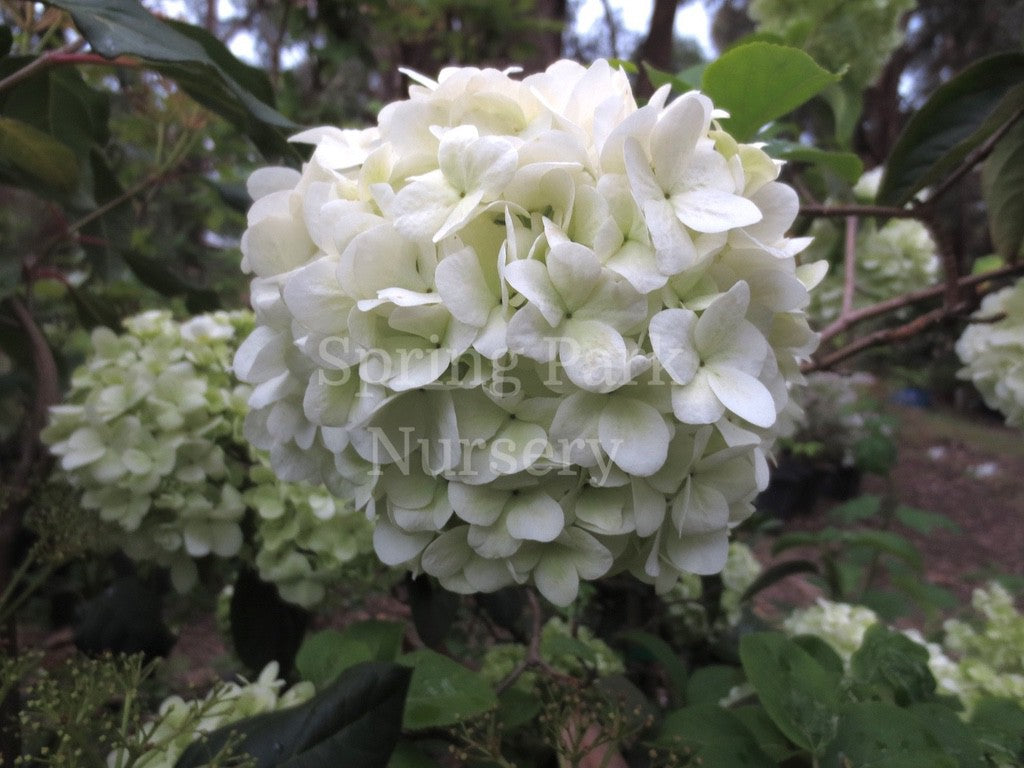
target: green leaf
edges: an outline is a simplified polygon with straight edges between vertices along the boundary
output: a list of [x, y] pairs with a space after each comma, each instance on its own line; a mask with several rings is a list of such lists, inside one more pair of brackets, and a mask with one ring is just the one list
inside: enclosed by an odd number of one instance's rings
[[747, 678], [754, 687], [765, 710], [777, 726], [792, 742], [818, 755], [833, 736], [837, 694], [841, 677], [823, 666], [812, 656], [791, 640], [778, 633], [756, 633], [743, 637], [740, 642], [740, 655]]
[[77, 187], [79, 170], [77, 159], [70, 148], [49, 134], [39, 130], [26, 123], [8, 117], [0, 117], [0, 180], [29, 187], [41, 185], [46, 192], [68, 195]]
[[371, 620], [352, 625], [341, 632], [334, 630], [325, 630], [306, 637], [296, 656], [296, 669], [303, 679], [310, 681], [319, 689], [330, 683], [345, 669], [363, 661], [393, 661], [400, 651], [404, 628], [400, 623]]
[[907, 123], [890, 154], [877, 196], [877, 203], [885, 205], [903, 205], [918, 191], [941, 180], [1024, 105], [1024, 52], [998, 54], [974, 63], [937, 89]]
[[845, 706], [840, 714], [836, 736], [828, 747], [821, 765], [839, 766], [844, 765], [877, 768], [957, 768], [957, 758], [945, 753], [937, 739], [910, 712], [882, 702], [862, 702]]
[[754, 737], [760, 748], [770, 759], [778, 763], [793, 755], [796, 750], [791, 743], [772, 721], [763, 708], [758, 705], [745, 705], [730, 710], [745, 726]]
[[5, 25], [0, 25], [0, 58], [6, 57], [12, 48], [13, 44], [13, 35], [9, 27]]
[[793, 642], [810, 655], [828, 672], [840, 678], [844, 675], [845, 669], [843, 660], [828, 642], [816, 635], [799, 635], [792, 638]]
[[844, 525], [851, 525], [872, 519], [877, 516], [881, 508], [881, 499], [878, 495], [866, 494], [853, 499], [831, 509], [827, 513], [829, 517]]
[[840, 77], [820, 67], [807, 53], [796, 48], [764, 42], [755, 42], [733, 48], [711, 63], [704, 72], [702, 88], [718, 107], [730, 112], [730, 118], [723, 120], [723, 125], [740, 141], [752, 139], [760, 127], [796, 109]]
[[638, 659], [642, 661], [653, 661], [662, 667], [667, 678], [670, 698], [677, 707], [684, 703], [688, 675], [686, 666], [667, 642], [660, 637], [644, 631], [635, 629], [618, 633], [615, 638], [617, 642], [632, 647], [626, 657], [633, 661]]
[[992, 758], [992, 764], [1012, 765], [1014, 761], [1021, 761], [1024, 756], [1024, 708], [1016, 701], [1008, 698], [984, 697], [975, 705], [970, 721], [970, 728], [978, 737], [985, 751]]
[[175, 768], [199, 768], [236, 738], [235, 751], [248, 754], [255, 758], [256, 768], [320, 768], [331, 765], [367, 768], [384, 768], [399, 737], [405, 698], [410, 679], [409, 669], [393, 664], [370, 662], [348, 669], [327, 689], [306, 703], [287, 709], [250, 718], [218, 729], [202, 740], [192, 744], [175, 764]]
[[716, 704], [728, 694], [732, 688], [743, 683], [744, 679], [742, 670], [736, 666], [724, 665], [709, 665], [695, 668], [691, 674], [686, 686], [686, 700], [689, 705], [706, 704]]
[[644, 61], [642, 65], [650, 83], [657, 89], [666, 84], [678, 93], [683, 93], [694, 90], [694, 85], [680, 76], [659, 70]]
[[1024, 241], [1024, 120], [1018, 119], [1017, 123], [999, 140], [982, 168], [982, 192], [988, 208], [989, 226], [993, 242], [999, 254], [1011, 263], [1016, 263], [1021, 253], [1021, 246]]
[[791, 162], [809, 164], [820, 169], [826, 169], [835, 173], [841, 178], [851, 184], [855, 184], [863, 173], [863, 163], [857, 155], [851, 152], [828, 151], [780, 139], [774, 139], [767, 143], [764, 149], [770, 156]]
[[534, 719], [540, 712], [542, 708], [542, 702], [532, 690], [528, 691], [513, 685], [498, 696], [497, 720], [505, 730], [511, 730], [525, 725]]
[[267, 154], [293, 154], [283, 135], [296, 127], [266, 101], [270, 94], [269, 84], [256, 70], [238, 61], [225, 46], [204, 30], [182, 24], [165, 23], [153, 16], [135, 0], [48, 0], [51, 4], [70, 12], [78, 29], [98, 53], [109, 58], [126, 55], [139, 57], [155, 70], [175, 80], [182, 89], [198, 102], [224, 117], [252, 138], [261, 151]]
[[424, 649], [399, 657], [399, 663], [413, 668], [412, 680], [410, 684], [403, 724], [405, 728], [413, 730], [452, 725], [483, 713], [497, 706], [497, 696], [489, 684], [479, 675], [454, 661], [431, 650]]
[[396, 745], [386, 768], [441, 768], [437, 762], [425, 754], [411, 742], [401, 738]]
[[819, 569], [816, 563], [803, 559], [794, 559], [776, 563], [762, 571], [759, 575], [747, 588], [740, 597], [740, 602], [747, 602], [763, 590], [790, 576], [802, 573], [819, 573]]
[[945, 753], [955, 756], [959, 768], [986, 768], [987, 764], [978, 738], [951, 707], [943, 703], [935, 702], [913, 704], [910, 709], [919, 722], [934, 738]]
[[928, 650], [901, 633], [890, 630], [878, 622], [867, 628], [861, 646], [852, 656], [850, 666], [850, 679], [853, 692], [860, 699], [880, 699], [904, 707], [912, 703], [930, 701], [935, 699], [936, 681], [928, 666]]
[[746, 727], [741, 719], [731, 712], [712, 704], [691, 706], [671, 712], [665, 718], [652, 745], [688, 758], [687, 765], [704, 765], [719, 768], [769, 768], [775, 764], [761, 749], [753, 735]]
[[959, 526], [942, 513], [934, 513], [905, 505], [899, 505], [894, 512], [896, 520], [905, 526], [917, 532], [927, 535], [936, 530], [942, 529], [954, 532], [959, 531]]

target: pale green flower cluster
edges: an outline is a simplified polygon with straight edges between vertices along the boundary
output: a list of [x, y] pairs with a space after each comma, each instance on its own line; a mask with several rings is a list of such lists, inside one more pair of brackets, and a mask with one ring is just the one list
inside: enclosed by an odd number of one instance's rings
[[[569, 676], [582, 677], [592, 674], [601, 677], [624, 673], [624, 667], [621, 659], [617, 653], [587, 627], [582, 625], [577, 626], [575, 636], [564, 620], [556, 616], [548, 620], [542, 628], [539, 648], [541, 659], [555, 670]], [[482, 659], [480, 673], [483, 678], [492, 684], [496, 684], [507, 678], [526, 657], [526, 647], [520, 644], [505, 643], [490, 646]], [[524, 689], [532, 688], [536, 678], [529, 673], [521, 678]]]
[[958, 373], [958, 377], [972, 382], [988, 406], [1001, 412], [1009, 426], [1024, 427], [1024, 280], [1018, 280], [1015, 284], [986, 296], [974, 316], [978, 321], [968, 325], [956, 343], [955, 349], [964, 366]]
[[111, 753], [107, 759], [108, 768], [172, 768], [187, 748], [201, 737], [223, 727], [253, 716], [276, 711], [300, 704], [312, 698], [316, 690], [310, 682], [301, 682], [284, 691], [285, 681], [278, 677], [279, 670], [277, 662], [271, 662], [261, 672], [255, 681], [251, 682], [217, 684], [203, 699], [186, 700], [175, 695], [165, 700], [159, 708], [157, 717], [137, 734], [135, 743]]
[[[856, 291], [854, 297], [854, 307], [862, 307], [934, 284], [940, 275], [940, 263], [935, 242], [924, 225], [913, 219], [891, 219], [879, 228], [872, 220], [859, 221], [856, 243]], [[840, 225], [820, 218], [812, 224], [810, 232], [815, 241], [807, 255], [828, 259], [834, 266], [814, 295], [810, 311], [816, 322], [825, 323], [835, 320], [840, 312], [844, 287], [843, 258], [843, 236]]]
[[[43, 438], [59, 461], [64, 479], [82, 491], [81, 504], [117, 533], [112, 543], [135, 560], [169, 568], [175, 586], [185, 592], [197, 579], [196, 559], [208, 556], [223, 558], [253, 557], [263, 579], [277, 584], [284, 598], [308, 607], [322, 598], [324, 581], [336, 577], [343, 565], [369, 549], [369, 526], [362, 515], [328, 493], [306, 486], [279, 482], [266, 465], [268, 459], [252, 451], [241, 434], [250, 388], [234, 380], [229, 367], [240, 340], [254, 328], [250, 312], [215, 312], [178, 323], [165, 311], [151, 311], [127, 319], [123, 335], [102, 327], [92, 332], [93, 353], [75, 373], [65, 403], [53, 408]], [[255, 514], [255, 553], [244, 542], [243, 520], [249, 512]]]
[[374, 546], [383, 563], [433, 575], [449, 590], [472, 594], [530, 581], [554, 604], [569, 604], [581, 582], [625, 570], [665, 591], [684, 573], [718, 573], [726, 563], [729, 529], [750, 514], [752, 498], [767, 484], [766, 455], [801, 359], [817, 345], [803, 311], [825, 265], [796, 266], [795, 256], [808, 242], [784, 237], [798, 210], [797, 194], [776, 180], [780, 166], [755, 145], [739, 145], [718, 127], [710, 100], [695, 91], [669, 102], [667, 87], [638, 109], [625, 74], [601, 60], [588, 68], [563, 60], [520, 81], [499, 70], [445, 69], [436, 82], [414, 74], [409, 99], [385, 106], [376, 127], [360, 131], [318, 127], [293, 138], [316, 147], [302, 171], [268, 167], [251, 176], [249, 226], [242, 239], [243, 268], [254, 275], [251, 292], [258, 325], [234, 358], [237, 373], [253, 387], [245, 435], [269, 456], [281, 479], [320, 481], [375, 519]]
[[977, 625], [957, 620], [945, 622], [944, 648], [958, 659], [958, 670], [961, 688], [960, 694], [968, 711], [980, 697], [986, 694], [1014, 699], [1024, 706], [1024, 616], [1015, 607], [1013, 596], [999, 582], [992, 582], [984, 588], [975, 589], [971, 603], [982, 619]]
[[844, 79], [858, 93], [875, 80], [891, 52], [899, 46], [903, 39], [901, 20], [903, 14], [915, 6], [914, 0], [752, 0], [747, 11], [758, 26], [758, 31], [778, 35], [787, 43], [804, 49], [821, 65], [833, 71], [844, 71]]
[[783, 620], [783, 629], [791, 635], [814, 635], [826, 641], [840, 656], [847, 664], [862, 643], [864, 635], [868, 628], [879, 621], [877, 614], [867, 607], [818, 598], [815, 604], [806, 608], [796, 610]]
[[[760, 575], [763, 569], [761, 564], [749, 546], [739, 541], [732, 541], [729, 545], [727, 560], [721, 574], [723, 591], [720, 598], [721, 618], [725, 627], [734, 627], [741, 621], [743, 611], [741, 597]], [[666, 595], [670, 615], [682, 618], [691, 632], [704, 635], [715, 628], [709, 626], [705, 610], [700, 603], [703, 593], [703, 587], [699, 576], [686, 573]]]

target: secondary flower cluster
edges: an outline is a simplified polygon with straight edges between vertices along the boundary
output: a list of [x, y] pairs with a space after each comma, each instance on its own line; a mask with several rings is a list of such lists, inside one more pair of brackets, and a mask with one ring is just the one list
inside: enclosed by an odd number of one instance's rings
[[780, 166], [755, 145], [740, 145], [719, 127], [709, 98], [694, 91], [669, 102], [667, 87], [638, 109], [625, 75], [601, 60], [587, 68], [565, 60], [520, 81], [497, 70], [446, 69], [435, 82], [417, 75], [408, 100], [385, 106], [377, 126], [363, 131], [316, 128], [293, 138], [316, 147], [301, 172], [273, 167], [256, 172], [248, 183], [254, 202], [241, 244], [258, 326], [235, 356], [236, 373], [253, 387], [245, 436], [268, 452], [281, 479], [321, 481], [375, 518], [374, 548], [385, 563], [431, 574], [458, 593], [488, 591], [530, 581], [551, 601], [565, 605], [576, 597], [579, 581], [625, 570], [666, 590], [684, 573], [714, 573], [725, 565], [730, 527], [746, 517], [767, 476], [766, 454], [800, 359], [817, 344], [805, 316], [809, 288], [823, 277], [824, 265], [797, 266], [795, 256], [807, 242], [784, 237], [798, 210], [797, 195], [777, 180]]
[[[173, 768], [187, 748], [201, 737], [223, 727], [253, 716], [288, 708], [302, 703], [313, 697], [315, 690], [310, 682], [301, 682], [284, 691], [285, 681], [279, 678], [278, 662], [271, 662], [261, 672], [254, 682], [229, 682], [216, 685], [203, 699], [185, 700], [178, 696], [168, 697], [161, 705], [156, 719], [142, 729], [129, 749], [114, 750], [107, 758], [108, 768], [118, 768], [129, 765], [133, 768]], [[139, 752], [133, 760], [129, 755]]]
[[1024, 280], [1020, 280], [1013, 285], [985, 297], [975, 316], [979, 321], [968, 325], [957, 342], [955, 349], [964, 367], [958, 372], [958, 377], [972, 382], [988, 406], [1004, 414], [1007, 425], [1024, 427], [1024, 313]]
[[276, 583], [285, 599], [308, 606], [320, 600], [324, 584], [361, 551], [369, 550], [369, 527], [362, 515], [321, 489], [279, 482], [267, 466], [268, 458], [251, 450], [241, 435], [250, 387], [236, 383], [230, 372], [230, 361], [241, 339], [254, 328], [251, 312], [216, 312], [179, 324], [165, 311], [151, 311], [126, 319], [124, 335], [101, 327], [92, 333], [93, 354], [75, 371], [65, 403], [53, 408], [43, 438], [60, 461], [64, 479], [82, 491], [81, 505], [111, 527], [111, 545], [120, 547], [133, 559], [170, 568], [175, 586], [184, 591], [197, 580], [196, 559], [209, 555], [224, 558], [252, 555], [243, 537], [243, 518], [250, 512], [255, 521], [255, 563], [264, 579]]

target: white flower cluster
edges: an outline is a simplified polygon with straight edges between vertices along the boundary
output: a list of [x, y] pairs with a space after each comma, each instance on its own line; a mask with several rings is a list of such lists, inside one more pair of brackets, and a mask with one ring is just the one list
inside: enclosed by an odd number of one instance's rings
[[969, 324], [956, 343], [955, 349], [964, 367], [958, 373], [958, 377], [972, 382], [988, 406], [1001, 412], [1009, 426], [1024, 427], [1024, 280], [1019, 280], [1014, 285], [987, 295], [974, 316], [983, 321]]
[[436, 82], [417, 75], [408, 100], [385, 106], [376, 127], [361, 131], [319, 128], [294, 137], [316, 148], [302, 171], [265, 168], [249, 179], [253, 204], [242, 246], [258, 326], [235, 357], [236, 373], [253, 387], [245, 435], [268, 452], [281, 479], [321, 481], [375, 518], [374, 547], [384, 563], [431, 574], [457, 593], [484, 592], [529, 581], [557, 605], [573, 601], [580, 581], [624, 570], [667, 590], [683, 572], [714, 573], [726, 563], [729, 528], [745, 517], [768, 476], [765, 455], [799, 360], [817, 344], [805, 316], [809, 288], [823, 276], [823, 265], [797, 266], [794, 256], [807, 242], [784, 237], [798, 210], [796, 193], [776, 180], [780, 166], [756, 146], [738, 144], [716, 125], [711, 101], [694, 91], [669, 102], [667, 87], [638, 109], [625, 75], [602, 60], [588, 68], [565, 60], [520, 81], [497, 70], [446, 69]]
[[229, 365], [241, 339], [254, 328], [251, 312], [216, 312], [178, 324], [167, 311], [151, 311], [126, 319], [124, 335], [102, 327], [92, 332], [93, 353], [74, 374], [66, 402], [53, 408], [43, 438], [59, 461], [65, 480], [82, 491], [81, 503], [112, 529], [116, 545], [134, 559], [169, 568], [175, 586], [184, 592], [197, 581], [196, 559], [209, 555], [228, 559], [246, 555], [242, 521], [249, 509], [255, 511], [255, 563], [264, 579], [277, 584], [284, 598], [308, 606], [321, 599], [324, 583], [357, 554], [370, 549], [368, 523], [347, 504], [314, 488], [279, 482], [266, 465], [268, 459], [251, 451], [241, 434], [250, 388], [233, 380]]
[[972, 605], [983, 620], [977, 625], [957, 620], [947, 621], [944, 626], [945, 633], [944, 648], [958, 659], [959, 693], [969, 711], [984, 694], [1012, 698], [1024, 707], [1024, 616], [1016, 609], [1013, 596], [1007, 589], [997, 582], [992, 582], [984, 588], [975, 589], [972, 598]]
[[203, 699], [185, 700], [177, 696], [169, 697], [160, 705], [157, 718], [138, 732], [134, 743], [128, 748], [114, 751], [107, 758], [108, 768], [172, 768], [187, 748], [201, 737], [222, 727], [253, 716], [295, 706], [309, 700], [316, 692], [311, 682], [301, 682], [282, 692], [285, 682], [278, 677], [279, 669], [277, 662], [270, 662], [252, 683], [223, 683], [216, 686]]
[[819, 597], [815, 604], [806, 608], [796, 610], [783, 620], [783, 629], [791, 635], [814, 635], [826, 641], [840, 656], [847, 664], [863, 642], [864, 635], [868, 628], [880, 620], [873, 610], [864, 606], [832, 601]]

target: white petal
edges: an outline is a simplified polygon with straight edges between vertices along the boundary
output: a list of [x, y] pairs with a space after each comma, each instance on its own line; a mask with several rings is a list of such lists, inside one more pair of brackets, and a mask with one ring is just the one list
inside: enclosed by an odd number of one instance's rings
[[552, 328], [562, 321], [564, 313], [564, 305], [550, 278], [546, 266], [535, 260], [529, 259], [512, 262], [505, 267], [505, 279], [513, 288], [524, 296], [544, 317]]
[[693, 332], [697, 322], [696, 314], [688, 309], [674, 308], [664, 310], [656, 314], [650, 321], [649, 335], [655, 356], [661, 365], [677, 384], [686, 384], [690, 382], [700, 366], [700, 359], [693, 345]]
[[631, 377], [631, 356], [620, 333], [609, 325], [597, 320], [582, 320], [572, 319], [564, 323], [564, 335], [559, 344], [559, 358], [570, 380], [582, 389], [595, 392], [608, 392], [625, 384]]
[[710, 386], [709, 378], [705, 369], [699, 369], [693, 379], [687, 385], [677, 385], [672, 387], [672, 400], [673, 412], [677, 419], [686, 424], [714, 424], [725, 412], [725, 408]]
[[776, 419], [775, 403], [768, 389], [756, 378], [736, 369], [709, 367], [707, 371], [710, 388], [725, 407], [737, 415], [755, 425], [766, 428], [771, 426]]
[[425, 532], [411, 534], [403, 531], [386, 520], [379, 520], [373, 534], [373, 545], [378, 557], [385, 565], [394, 566], [404, 565], [414, 560], [433, 539], [435, 533]]
[[476, 253], [471, 248], [465, 248], [442, 259], [435, 270], [434, 279], [438, 293], [453, 316], [461, 321], [477, 327], [482, 327], [487, 323], [493, 308], [498, 304], [498, 300], [488, 285]]
[[669, 534], [663, 545], [664, 552], [671, 563], [680, 570], [701, 575], [709, 575], [720, 573], [725, 566], [728, 554], [728, 531], [723, 529], [698, 536], [685, 536], [678, 538]]
[[448, 495], [450, 502], [456, 513], [460, 518], [475, 525], [484, 526], [492, 525], [500, 516], [509, 498], [509, 492], [481, 486], [466, 485], [460, 482], [450, 482], [448, 488]]
[[547, 270], [552, 284], [559, 294], [565, 307], [571, 311], [581, 306], [595, 289], [601, 274], [601, 265], [593, 251], [577, 243], [567, 242], [553, 247], [547, 256]]
[[509, 533], [517, 539], [545, 542], [554, 541], [562, 531], [565, 525], [565, 517], [561, 506], [545, 492], [539, 491], [522, 492], [512, 497], [507, 506], [506, 526]]
[[673, 208], [680, 221], [688, 227], [698, 232], [707, 233], [717, 233], [752, 224], [760, 220], [762, 215], [758, 207], [745, 198], [729, 192], [703, 188], [673, 194], [672, 199]]
[[579, 587], [579, 576], [569, 552], [561, 551], [556, 551], [548, 554], [539, 562], [533, 573], [533, 578], [539, 592], [553, 604], [564, 607], [572, 603], [578, 595]]
[[599, 435], [601, 446], [612, 460], [622, 469], [634, 476], [649, 476], [662, 467], [666, 460], [671, 433], [663, 417], [653, 407], [633, 398], [612, 397], [602, 411], [599, 422]]
[[661, 199], [644, 202], [643, 206], [644, 216], [655, 250], [655, 254], [659, 269], [666, 275], [675, 275], [693, 265], [697, 258], [697, 252], [692, 239], [677, 218], [674, 210], [668, 201]]

